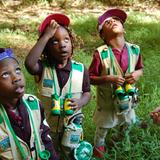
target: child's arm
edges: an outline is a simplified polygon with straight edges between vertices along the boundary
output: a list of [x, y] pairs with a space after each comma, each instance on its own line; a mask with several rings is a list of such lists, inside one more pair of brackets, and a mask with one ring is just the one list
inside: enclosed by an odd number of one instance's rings
[[99, 85], [107, 83], [109, 83], [119, 86], [120, 84], [120, 86], [124, 84], [125, 80], [123, 77], [114, 75], [104, 75], [102, 76], [90, 76], [90, 80], [91, 84], [95, 85]]
[[39, 74], [40, 68], [41, 67], [39, 61], [41, 55], [49, 39], [53, 37], [55, 33], [58, 26], [58, 25], [53, 19], [50, 24], [46, 29], [44, 33], [39, 39], [37, 42], [31, 50], [25, 60], [25, 65], [27, 69], [30, 73], [34, 75]]
[[134, 71], [131, 73], [125, 76], [126, 82], [130, 84], [134, 84], [135, 83], [139, 80], [140, 76], [144, 75], [143, 74], [143, 67], [142, 56], [140, 53], [136, 66], [135, 67], [135, 71]]
[[125, 76], [125, 79], [127, 83], [132, 84], [136, 83], [140, 77], [141, 76], [143, 75], [143, 69], [138, 69], [140, 70], [137, 70]]

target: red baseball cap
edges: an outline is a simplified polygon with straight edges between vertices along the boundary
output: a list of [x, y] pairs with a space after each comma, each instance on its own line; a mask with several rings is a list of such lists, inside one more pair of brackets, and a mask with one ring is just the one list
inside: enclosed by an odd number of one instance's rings
[[122, 10], [117, 8], [112, 8], [114, 9], [110, 9], [105, 12], [100, 16], [99, 15], [98, 22], [98, 30], [100, 31], [102, 28], [106, 19], [110, 17], [117, 17], [122, 21], [120, 22], [125, 23], [127, 16], [126, 12]]
[[47, 26], [50, 24], [51, 20], [54, 20], [59, 24], [63, 26], [67, 26], [68, 27], [70, 23], [70, 19], [65, 15], [60, 13], [56, 13], [48, 15], [40, 25], [38, 29], [40, 33], [43, 33]]

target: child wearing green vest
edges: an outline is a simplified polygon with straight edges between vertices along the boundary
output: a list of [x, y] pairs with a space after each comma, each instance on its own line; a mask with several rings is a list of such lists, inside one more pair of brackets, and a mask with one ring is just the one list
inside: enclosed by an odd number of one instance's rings
[[39, 28], [40, 36], [37, 42], [31, 50], [26, 58], [25, 63], [26, 67], [30, 73], [36, 77], [36, 81], [38, 85], [38, 93], [40, 98], [45, 106], [46, 117], [52, 132], [52, 137], [56, 142], [58, 149], [60, 145], [67, 157], [71, 159], [73, 152], [73, 150], [77, 145], [80, 139], [82, 133], [81, 126], [83, 116], [81, 110], [84, 105], [86, 105], [90, 98], [90, 87], [88, 71], [87, 70], [82, 63], [79, 63], [72, 60], [73, 48], [73, 36], [71, 30], [69, 29], [70, 19], [66, 15], [58, 13], [53, 13], [55, 14], [48, 15], [42, 23]]
[[0, 48], [0, 91], [1, 89], [0, 96], [0, 159], [4, 159], [7, 160], [11, 159], [16, 160], [25, 160], [23, 159], [32, 160], [38, 160], [42, 159], [51, 160], [58, 160], [59, 158], [55, 151], [51, 138], [49, 134], [50, 133], [50, 129], [47, 123], [44, 115], [44, 111], [40, 102], [36, 97], [30, 94], [24, 94], [25, 90], [25, 81], [18, 62], [14, 55], [13, 50], [6, 48]]
[[104, 157], [104, 153], [106, 152], [105, 139], [109, 129], [114, 127], [118, 125], [127, 126], [135, 122], [136, 117], [134, 107], [137, 103], [137, 90], [134, 85], [142, 74], [142, 70], [143, 66], [139, 47], [137, 45], [126, 42], [124, 36], [125, 32], [124, 25], [127, 15], [124, 11], [116, 8], [108, 10], [101, 15], [98, 19], [98, 23], [97, 27], [99, 34], [101, 38], [105, 44], [97, 48], [94, 55], [92, 62], [89, 68], [89, 74], [91, 83], [97, 87], [97, 106], [94, 115], [93, 119], [96, 125], [96, 130], [94, 140], [94, 153], [95, 157], [102, 158]]

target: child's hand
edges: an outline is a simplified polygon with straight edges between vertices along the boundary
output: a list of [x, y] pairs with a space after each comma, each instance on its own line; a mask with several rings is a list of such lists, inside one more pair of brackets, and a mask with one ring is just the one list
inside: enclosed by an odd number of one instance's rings
[[125, 80], [123, 77], [119, 76], [114, 76], [113, 79], [112, 83], [116, 85], [117, 86], [122, 86], [124, 84]]
[[157, 107], [155, 110], [150, 113], [150, 115], [153, 120], [153, 122], [159, 125], [160, 125], [160, 107]]
[[70, 100], [70, 104], [69, 104], [73, 110], [79, 110], [81, 107], [79, 99], [73, 98], [68, 99]]
[[48, 25], [45, 31], [45, 34], [48, 38], [49, 39], [53, 37], [56, 31], [59, 26], [59, 25], [55, 20], [51, 20], [49, 27]]
[[132, 72], [132, 73], [125, 76], [125, 79], [128, 84], [134, 84], [136, 81], [136, 76], [135, 72]]
[[125, 79], [127, 83], [132, 84], [136, 83], [137, 82], [139, 78], [142, 74], [143, 73], [141, 69], [140, 69], [138, 70], [137, 70], [129, 74], [125, 75]]

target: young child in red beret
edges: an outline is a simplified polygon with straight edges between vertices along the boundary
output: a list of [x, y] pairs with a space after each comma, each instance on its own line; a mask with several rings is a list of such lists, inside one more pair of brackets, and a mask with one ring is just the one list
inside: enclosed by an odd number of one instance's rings
[[100, 36], [104, 43], [104, 44], [96, 49], [93, 59], [89, 68], [89, 73], [91, 84], [97, 86], [97, 106], [93, 118], [96, 125], [96, 130], [94, 140], [94, 155], [97, 157], [102, 158], [106, 151], [105, 142], [105, 138], [110, 128], [112, 128], [118, 125], [127, 126], [135, 122], [136, 117], [134, 109], [137, 99], [137, 90], [134, 85], [142, 74], [142, 70], [143, 66], [139, 47], [137, 45], [126, 42], [124, 36], [125, 32], [124, 28], [124, 24], [128, 15], [121, 9], [114, 8], [108, 10], [104, 13], [98, 18], [98, 24], [97, 28]]
[[[52, 136], [57, 143], [58, 148], [62, 142], [62, 146], [67, 156], [71, 158], [71, 153], [79, 141], [81, 136], [80, 130], [82, 130], [77, 126], [81, 126], [83, 116], [81, 110], [84, 105], [86, 105], [90, 98], [90, 88], [89, 77], [88, 72], [85, 66], [81, 63], [76, 62], [72, 60], [73, 48], [73, 38], [71, 30], [69, 28], [70, 20], [66, 15], [58, 13], [48, 15], [42, 23], [39, 28], [40, 36], [38, 40], [31, 50], [26, 58], [25, 63], [26, 67], [31, 74], [36, 76], [36, 81], [38, 85], [39, 91], [39, 96], [43, 103], [45, 108], [46, 117], [52, 132]], [[79, 130], [79, 136], [74, 134], [72, 131], [76, 128]], [[74, 129], [70, 132], [74, 135], [69, 134], [67, 131], [70, 131], [73, 126]], [[68, 133], [63, 134], [63, 130], [67, 132]], [[71, 146], [69, 140], [73, 141]]]
[[51, 160], [58, 160], [59, 158], [55, 151], [50, 134], [50, 129], [46, 121], [44, 114], [44, 110], [41, 103], [38, 98], [33, 95], [29, 94], [25, 94], [25, 82], [24, 77], [18, 62], [13, 52], [10, 48], [0, 48], [0, 91], [1, 89], [0, 96], [0, 159], [7, 160], [11, 159], [14, 160], [20, 160], [24, 159], [29, 160], [38, 160], [42, 159]]

